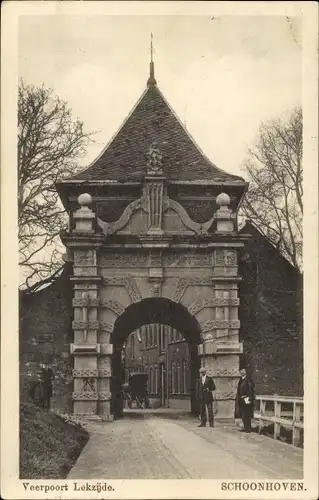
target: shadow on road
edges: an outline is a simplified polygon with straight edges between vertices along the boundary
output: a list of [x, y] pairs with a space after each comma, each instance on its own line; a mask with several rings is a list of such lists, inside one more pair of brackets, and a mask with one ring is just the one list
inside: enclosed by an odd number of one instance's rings
[[170, 409], [168, 408], [161, 408], [157, 409], [124, 409], [124, 419], [140, 419], [157, 418], [185, 420], [192, 421], [197, 419], [197, 416], [190, 413], [191, 412]]

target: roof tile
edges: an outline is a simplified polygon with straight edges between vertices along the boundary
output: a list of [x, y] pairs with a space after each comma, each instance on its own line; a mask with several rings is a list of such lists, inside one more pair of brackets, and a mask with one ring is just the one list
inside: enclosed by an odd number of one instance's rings
[[101, 154], [88, 168], [74, 176], [73, 180], [101, 180], [138, 181], [142, 180], [146, 172], [147, 154], [152, 143], [156, 142], [163, 156], [163, 172], [168, 180], [182, 181], [207, 180], [219, 182], [245, 181], [240, 177], [228, 174], [218, 168], [205, 157], [181, 123], [166, 101], [156, 85], [150, 85], [144, 93], [118, 132]]

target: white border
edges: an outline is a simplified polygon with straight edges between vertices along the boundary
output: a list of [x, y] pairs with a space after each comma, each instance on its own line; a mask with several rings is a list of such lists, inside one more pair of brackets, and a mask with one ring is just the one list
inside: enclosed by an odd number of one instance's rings
[[[52, 15], [56, 14], [99, 15], [157, 14], [176, 15], [282, 15], [286, 16], [303, 15], [303, 99], [304, 121], [304, 189], [305, 195], [304, 244], [305, 298], [305, 378], [305, 445], [304, 462], [305, 470], [304, 479], [307, 491], [301, 492], [273, 492], [245, 492], [233, 494], [220, 490], [221, 481], [206, 480], [152, 481], [111, 481], [116, 492], [107, 494], [107, 498], [218, 498], [299, 498], [312, 499], [317, 497], [318, 489], [318, 183], [318, 59], [317, 51], [318, 7], [316, 2], [96, 2], [87, 1], [79, 2], [7, 2], [2, 3], [2, 58], [1, 63], [2, 75], [1, 98], [2, 119], [1, 136], [1, 181], [2, 262], [1, 369], [2, 378], [1, 397], [1, 496], [8, 499], [41, 498], [103, 498], [103, 495], [76, 494], [71, 490], [66, 494], [44, 494], [40, 492], [26, 493], [18, 476], [18, 313], [17, 293], [18, 285], [16, 175], [16, 108], [18, 17], [22, 15]], [[52, 484], [52, 481], [33, 481], [34, 484]], [[66, 481], [53, 481], [57, 484], [65, 484]]]

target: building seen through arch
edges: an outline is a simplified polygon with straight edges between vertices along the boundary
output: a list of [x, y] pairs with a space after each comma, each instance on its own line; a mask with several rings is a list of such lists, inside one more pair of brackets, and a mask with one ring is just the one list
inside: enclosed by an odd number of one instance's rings
[[164, 407], [195, 412], [198, 410], [196, 399], [195, 384], [200, 362], [197, 352], [196, 346], [187, 342], [181, 333], [173, 327], [161, 324], [151, 324], [143, 326], [138, 330], [131, 333], [124, 348], [124, 357], [123, 362], [124, 366], [125, 380], [129, 380], [130, 374], [145, 372], [148, 376], [148, 394], [152, 408]]
[[197, 408], [195, 388], [200, 362], [198, 354], [198, 346], [202, 341], [199, 323], [182, 304], [177, 304], [166, 298], [154, 297], [144, 299], [127, 307], [121, 316], [115, 321], [113, 331], [110, 339], [113, 344], [112, 375], [123, 383], [128, 381], [132, 373], [142, 372], [148, 374], [148, 392], [151, 405], [182, 409], [196, 412]]

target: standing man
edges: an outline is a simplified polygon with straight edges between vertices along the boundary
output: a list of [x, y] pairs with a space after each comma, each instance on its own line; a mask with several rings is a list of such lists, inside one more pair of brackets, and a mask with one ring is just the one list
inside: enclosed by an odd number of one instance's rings
[[209, 427], [214, 427], [213, 404], [213, 393], [216, 389], [215, 384], [212, 377], [206, 376], [206, 369], [202, 366], [199, 371], [200, 377], [197, 381], [197, 385], [196, 389], [197, 395], [200, 405], [200, 414], [201, 422], [199, 427], [206, 427], [207, 418], [206, 411], [208, 414]]
[[53, 390], [53, 386], [52, 384], [55, 377], [52, 370], [51, 365], [50, 367], [49, 362], [46, 358], [42, 363], [41, 370], [41, 379], [43, 386], [43, 400], [44, 406], [48, 411], [50, 408], [50, 401], [52, 396]]
[[240, 369], [240, 375], [241, 377], [238, 383], [236, 399], [235, 410], [235, 418], [241, 418], [243, 422], [244, 427], [241, 432], [251, 433], [251, 420], [253, 417], [254, 408], [255, 390], [254, 384], [252, 380], [247, 376], [246, 369]]

